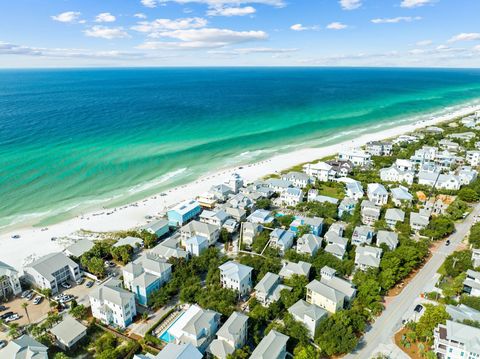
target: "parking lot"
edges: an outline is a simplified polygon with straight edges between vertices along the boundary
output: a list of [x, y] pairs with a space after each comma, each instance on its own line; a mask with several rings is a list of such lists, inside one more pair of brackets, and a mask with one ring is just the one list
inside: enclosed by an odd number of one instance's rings
[[[6, 311], [0, 312], [0, 315], [8, 312], [12, 312], [16, 313], [20, 315], [19, 319], [12, 322], [13, 323], [17, 323], [20, 325], [24, 325], [29, 323], [29, 318], [32, 323], [37, 322], [45, 318], [50, 309], [49, 304], [47, 300], [43, 299], [40, 304], [34, 306], [33, 299], [29, 300], [19, 297], [7, 302], [1, 304], [7, 307]], [[26, 310], [21, 307], [24, 302], [28, 303], [27, 312], [28, 310], [28, 318], [25, 311]]]

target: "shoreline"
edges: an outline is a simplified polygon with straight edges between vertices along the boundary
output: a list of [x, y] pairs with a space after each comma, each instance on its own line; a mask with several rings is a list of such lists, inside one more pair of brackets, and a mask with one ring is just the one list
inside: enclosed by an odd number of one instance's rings
[[[381, 131], [362, 134], [357, 138], [330, 145], [319, 147], [298, 149], [288, 153], [277, 154], [268, 159], [251, 164], [236, 166], [213, 173], [208, 173], [194, 181], [165, 191], [136, 202], [110, 209], [104, 209], [63, 221], [53, 225], [49, 226], [47, 230], [37, 227], [25, 227], [14, 230], [8, 229], [0, 233], [0, 260], [20, 270], [27, 261], [55, 251], [60, 251], [74, 239], [82, 237], [76, 233], [82, 230], [96, 232], [105, 232], [120, 231], [145, 225], [148, 221], [145, 216], [159, 216], [169, 207], [183, 200], [196, 197], [200, 194], [206, 192], [211, 186], [222, 183], [231, 173], [236, 172], [248, 183], [268, 175], [277, 173], [302, 163], [309, 162], [338, 153], [341, 149], [361, 146], [370, 141], [387, 139], [411, 132], [417, 129], [448, 121], [480, 110], [480, 105], [465, 105], [460, 109], [432, 118], [389, 128]], [[11, 239], [12, 234], [20, 234], [20, 239]], [[51, 237], [56, 237], [57, 241], [51, 241]]]

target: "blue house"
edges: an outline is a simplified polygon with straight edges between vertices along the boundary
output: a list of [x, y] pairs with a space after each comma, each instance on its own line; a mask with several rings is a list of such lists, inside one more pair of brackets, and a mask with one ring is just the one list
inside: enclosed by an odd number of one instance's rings
[[152, 234], [154, 234], [159, 238], [168, 233], [169, 231], [169, 221], [165, 219], [161, 219], [157, 221], [149, 224], [143, 227], [143, 229]]
[[300, 226], [309, 226], [310, 228], [310, 233], [311, 233], [317, 236], [320, 236], [323, 230], [323, 218], [316, 217], [310, 218], [312, 217], [307, 217], [297, 216], [294, 221], [290, 224], [290, 230], [293, 232], [297, 233], [299, 229]]
[[168, 219], [170, 226], [181, 226], [183, 225], [200, 214], [202, 210], [199, 203], [195, 200], [189, 200], [182, 202], [177, 205], [167, 212]]

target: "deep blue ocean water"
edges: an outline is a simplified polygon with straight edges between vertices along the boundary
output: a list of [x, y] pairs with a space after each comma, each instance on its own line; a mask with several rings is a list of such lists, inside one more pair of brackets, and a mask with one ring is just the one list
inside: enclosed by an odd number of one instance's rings
[[0, 70], [0, 227], [21, 222], [42, 225], [73, 216], [89, 209], [125, 203], [196, 178], [205, 172], [263, 159], [276, 153], [300, 147], [330, 144], [354, 137], [379, 124], [386, 128], [454, 106], [480, 99], [480, 70], [412, 69], [292, 68], [163, 68], [154, 69]]

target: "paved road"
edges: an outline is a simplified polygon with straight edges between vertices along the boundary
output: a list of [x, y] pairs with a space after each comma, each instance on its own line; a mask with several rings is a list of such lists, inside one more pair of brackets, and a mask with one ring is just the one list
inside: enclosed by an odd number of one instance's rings
[[438, 269], [444, 261], [446, 257], [454, 251], [467, 234], [474, 221], [474, 217], [480, 213], [480, 204], [477, 204], [472, 212], [463, 222], [456, 225], [456, 232], [450, 236], [451, 246], [443, 245], [433, 254], [431, 258], [408, 285], [404, 288], [402, 292], [391, 301], [381, 315], [372, 325], [371, 329], [365, 334], [356, 351], [345, 357], [350, 359], [357, 358], [369, 358], [373, 355], [378, 353], [380, 348], [387, 346], [392, 348], [392, 337], [401, 327], [405, 314], [411, 312], [416, 303], [416, 299], [429, 287]]

